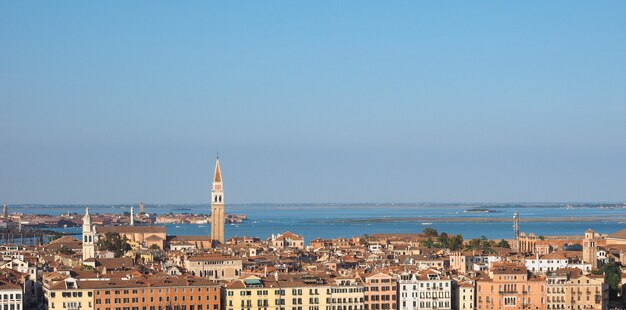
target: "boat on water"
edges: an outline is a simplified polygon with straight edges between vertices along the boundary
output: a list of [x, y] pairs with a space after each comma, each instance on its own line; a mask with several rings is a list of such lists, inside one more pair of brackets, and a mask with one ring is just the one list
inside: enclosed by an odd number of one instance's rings
[[431, 225], [434, 223], [430, 222], [424, 222], [420, 224], [424, 225]]
[[469, 213], [485, 213], [498, 212], [487, 208], [471, 208], [469, 209], [464, 210], [464, 212]]

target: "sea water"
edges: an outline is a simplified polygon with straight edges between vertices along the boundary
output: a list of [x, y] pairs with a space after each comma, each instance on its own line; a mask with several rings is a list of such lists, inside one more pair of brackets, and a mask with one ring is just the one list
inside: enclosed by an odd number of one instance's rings
[[[610, 233], [626, 228], [626, 208], [622, 205], [590, 204], [571, 206], [565, 204], [493, 205], [455, 204], [233, 204], [225, 206], [226, 214], [247, 214], [248, 220], [240, 224], [225, 224], [225, 238], [236, 236], [248, 236], [266, 238], [274, 234], [290, 231], [304, 236], [307, 242], [315, 238], [327, 238], [361, 236], [365, 234], [386, 233], [418, 233], [428, 227], [450, 234], [461, 234], [466, 239], [484, 236], [491, 239], [512, 238], [513, 234], [511, 221], [501, 222], [482, 221], [478, 219], [511, 219], [515, 211], [519, 212], [521, 218], [526, 221], [520, 223], [520, 231], [540, 235], [581, 235], [589, 228], [602, 233]], [[85, 206], [75, 205], [17, 205], [9, 207], [11, 212], [19, 212], [40, 214], [83, 213]], [[148, 205], [145, 206], [146, 212], [159, 214], [176, 213], [210, 214], [210, 206], [201, 204], [193, 205]], [[210, 235], [210, 224], [166, 224], [167, 235]], [[129, 210], [130, 205], [90, 205], [90, 213], [122, 213]], [[486, 208], [493, 212], [465, 212], [474, 208]], [[80, 227], [59, 230], [80, 233]], [[599, 221], [589, 221], [589, 217], [599, 218]], [[468, 218], [477, 219], [477, 222], [467, 222]], [[558, 221], [544, 221], [551, 218], [559, 218]]]

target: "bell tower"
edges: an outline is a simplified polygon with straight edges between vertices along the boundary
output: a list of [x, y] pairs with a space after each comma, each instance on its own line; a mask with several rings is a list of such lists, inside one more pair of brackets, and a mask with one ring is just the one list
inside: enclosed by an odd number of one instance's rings
[[86, 208], [85, 216], [83, 217], [82, 242], [82, 248], [83, 262], [88, 259], [95, 258], [95, 242], [94, 237], [95, 235], [93, 227], [91, 223], [91, 218], [89, 212], [89, 208]]
[[222, 179], [220, 166], [218, 157], [216, 161], [214, 176], [212, 185], [211, 202], [211, 237], [213, 246], [216, 246], [220, 244], [224, 244], [224, 208]]
[[597, 245], [596, 243], [597, 239], [597, 235], [592, 229], [588, 229], [585, 234], [583, 241], [583, 262], [591, 264], [593, 269], [598, 268], [597, 251]]

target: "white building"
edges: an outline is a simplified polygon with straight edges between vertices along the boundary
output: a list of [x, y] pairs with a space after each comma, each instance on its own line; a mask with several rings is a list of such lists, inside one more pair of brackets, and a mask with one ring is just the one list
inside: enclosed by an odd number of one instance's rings
[[23, 310], [23, 297], [22, 288], [16, 285], [0, 282], [0, 308], [4, 310]]
[[83, 217], [82, 238], [82, 252], [83, 262], [87, 260], [95, 257], [95, 230], [91, 223], [91, 218], [89, 212], [89, 208], [86, 208], [85, 216]]
[[425, 309], [452, 309], [452, 282], [450, 278], [435, 270], [428, 269], [423, 270], [418, 273], [405, 272], [401, 274], [398, 282], [399, 290], [399, 310]]
[[591, 263], [583, 263], [581, 258], [577, 256], [580, 252], [559, 251], [550, 254], [541, 256], [537, 255], [533, 258], [525, 258], [525, 265], [527, 269], [534, 274], [544, 274], [555, 271], [562, 268], [577, 268], [582, 270], [585, 272], [590, 272], [592, 268]]

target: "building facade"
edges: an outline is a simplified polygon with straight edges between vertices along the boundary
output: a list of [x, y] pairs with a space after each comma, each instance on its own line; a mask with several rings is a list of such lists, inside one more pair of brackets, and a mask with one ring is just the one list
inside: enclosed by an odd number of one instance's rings
[[546, 309], [546, 282], [544, 277], [529, 277], [525, 267], [518, 265], [501, 264], [493, 267], [489, 274], [489, 278], [485, 278], [477, 280], [476, 285], [476, 309], [505, 309], [509, 308], [522, 309]]
[[206, 278], [212, 280], [221, 280], [232, 281], [239, 278], [243, 267], [241, 258], [234, 257], [217, 254], [207, 254], [209, 255], [192, 256], [186, 259], [184, 263], [184, 266], [188, 272], [195, 276]]
[[368, 276], [364, 277], [364, 310], [397, 309], [397, 279], [385, 273], [376, 273]]

